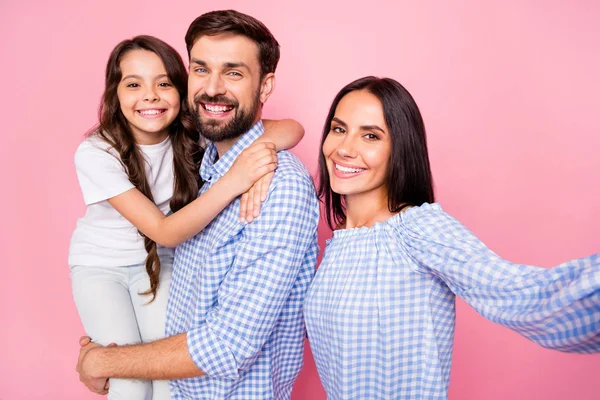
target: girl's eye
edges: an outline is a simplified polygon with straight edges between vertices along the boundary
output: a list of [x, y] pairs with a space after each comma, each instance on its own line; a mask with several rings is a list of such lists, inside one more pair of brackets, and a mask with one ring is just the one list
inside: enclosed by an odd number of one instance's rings
[[162, 87], [171, 87], [172, 85], [168, 82], [162, 82], [157, 86]]
[[335, 127], [331, 127], [331, 131], [337, 133], [343, 133], [345, 132], [344, 129], [338, 126], [333, 126]]
[[136, 88], [140, 86], [139, 84], [135, 83], [131, 83], [127, 84], [127, 87], [132, 88]]

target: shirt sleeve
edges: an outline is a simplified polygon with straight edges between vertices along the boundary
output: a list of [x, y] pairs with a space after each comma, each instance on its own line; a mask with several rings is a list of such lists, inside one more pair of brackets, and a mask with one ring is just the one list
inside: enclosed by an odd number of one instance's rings
[[545, 347], [567, 352], [591, 353], [600, 351], [600, 254], [571, 261], [549, 269], [512, 263], [501, 258], [489, 249], [466, 228], [436, 205], [424, 205], [420, 209], [414, 208], [403, 213], [402, 219], [406, 229], [406, 246], [422, 272], [432, 274], [442, 280], [458, 296], [462, 298], [484, 317], [514, 330]]
[[119, 160], [105, 149], [96, 146], [88, 141], [84, 141], [79, 147], [75, 154], [75, 163], [77, 175], [84, 199], [86, 205], [88, 205], [112, 198], [134, 187]]
[[205, 323], [187, 333], [187, 342], [191, 357], [199, 368], [209, 376], [230, 379], [236, 379], [251, 366], [271, 334], [277, 322], [297, 280], [306, 256], [316, 244], [316, 232], [319, 218], [318, 205], [313, 184], [308, 178], [286, 177], [283, 181], [274, 182], [272, 190], [260, 213], [259, 217], [245, 227], [236, 246], [234, 263], [221, 284], [217, 296], [217, 302], [207, 316]]

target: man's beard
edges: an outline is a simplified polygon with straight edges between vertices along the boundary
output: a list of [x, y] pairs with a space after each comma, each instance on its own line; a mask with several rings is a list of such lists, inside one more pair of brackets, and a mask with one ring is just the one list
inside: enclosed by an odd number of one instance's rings
[[[194, 97], [194, 103], [191, 110], [195, 120], [196, 127], [200, 134], [207, 139], [214, 142], [219, 142], [237, 138], [250, 129], [254, 123], [261, 104], [259, 91], [257, 91], [254, 99], [247, 112], [239, 107], [239, 103], [222, 95], [212, 97], [204, 94]], [[200, 102], [205, 103], [221, 104], [233, 106], [234, 114], [233, 118], [222, 127], [219, 120], [214, 119], [203, 122], [200, 116], [199, 109], [201, 106]]]

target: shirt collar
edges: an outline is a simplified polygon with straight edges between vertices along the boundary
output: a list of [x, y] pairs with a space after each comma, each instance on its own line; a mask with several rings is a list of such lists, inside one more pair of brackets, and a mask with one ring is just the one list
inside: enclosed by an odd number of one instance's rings
[[233, 146], [220, 158], [215, 162], [218, 153], [214, 143], [210, 142], [204, 154], [200, 169], [200, 174], [203, 181], [215, 181], [221, 177], [229, 170], [240, 153], [264, 133], [264, 127], [261, 119], [250, 128], [247, 132], [240, 136]]

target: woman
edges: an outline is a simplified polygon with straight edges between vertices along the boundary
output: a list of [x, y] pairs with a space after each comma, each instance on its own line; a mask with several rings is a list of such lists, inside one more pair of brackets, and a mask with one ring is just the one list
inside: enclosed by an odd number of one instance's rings
[[334, 233], [327, 245], [324, 257], [308, 292], [305, 304], [305, 316], [309, 339], [318, 370], [329, 399], [447, 399], [455, 319], [454, 298], [459, 295], [486, 318], [515, 330], [543, 346], [569, 352], [600, 352], [600, 253], [549, 269], [514, 264], [502, 259], [488, 249], [469, 231], [435, 204], [423, 121], [417, 106], [408, 92], [395, 80], [366, 77], [351, 83], [342, 89], [335, 98], [326, 120], [319, 163], [320, 195], [325, 204], [327, 220]]

